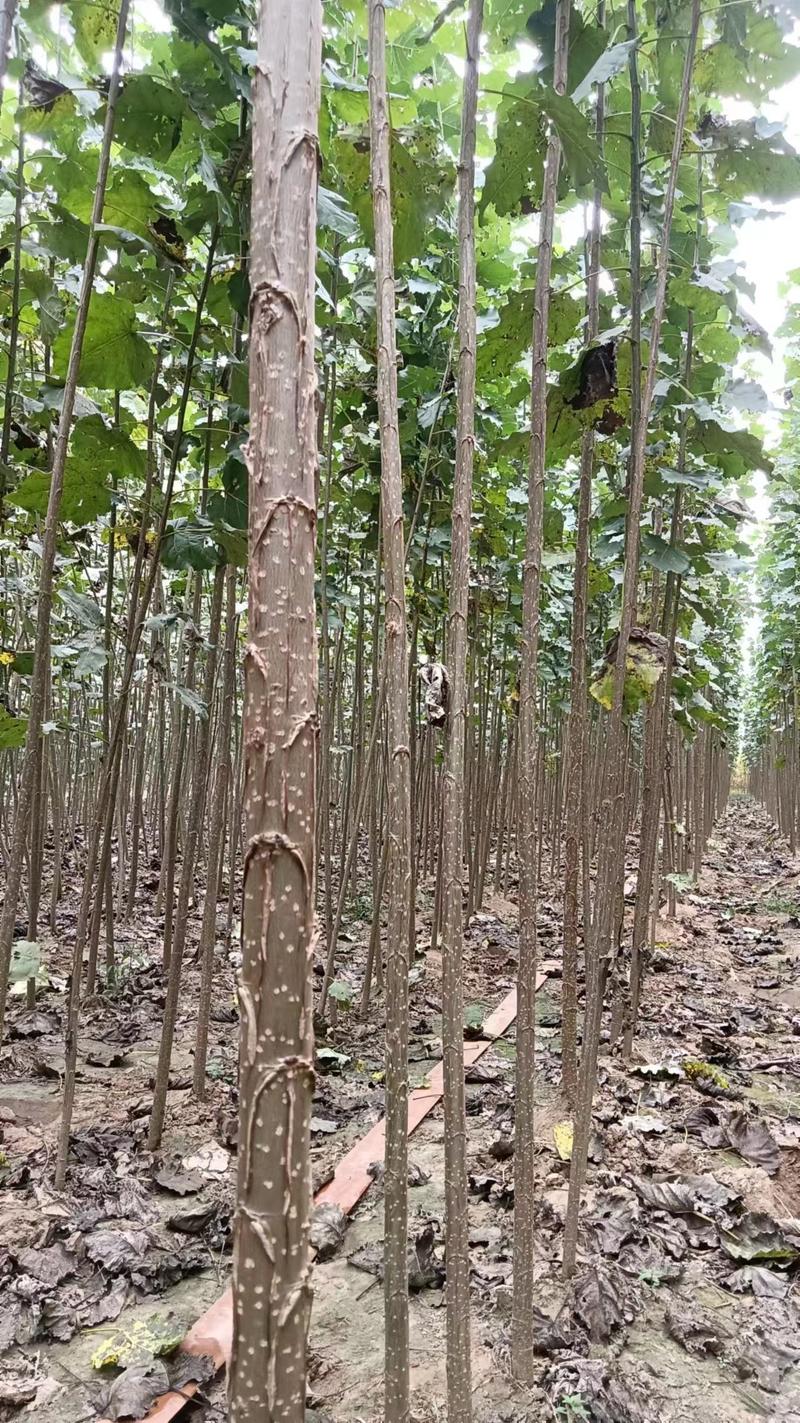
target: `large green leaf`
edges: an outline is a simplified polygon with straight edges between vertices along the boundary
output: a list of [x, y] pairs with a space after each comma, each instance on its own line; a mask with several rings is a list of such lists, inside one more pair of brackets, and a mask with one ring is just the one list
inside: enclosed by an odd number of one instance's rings
[[162, 546], [161, 561], [164, 566], [171, 569], [193, 568], [200, 571], [214, 568], [220, 561], [220, 553], [214, 538], [213, 526], [208, 519], [182, 517], [175, 520], [167, 529]]
[[637, 42], [629, 40], [609, 46], [600, 56], [585, 75], [572, 94], [573, 103], [578, 104], [588, 97], [594, 85], [605, 84], [628, 64], [631, 51]]
[[[421, 127], [413, 130], [393, 131], [391, 145], [391, 188], [395, 262], [399, 266], [423, 252], [433, 219], [442, 206], [450, 177], [439, 163], [432, 137], [427, 129]], [[365, 131], [358, 130], [339, 139], [334, 148], [335, 161], [353, 209], [370, 243], [373, 237], [372, 194], [370, 176], [369, 142]]]
[[27, 728], [27, 718], [13, 715], [0, 703], [0, 750], [7, 750], [21, 747], [25, 743]]
[[602, 167], [600, 150], [596, 139], [591, 131], [589, 117], [578, 109], [571, 98], [557, 94], [553, 89], [546, 89], [541, 98], [541, 106], [554, 125], [562, 144], [564, 161], [574, 186], [579, 188], [585, 186], [601, 175]]
[[117, 103], [115, 137], [128, 149], [151, 157], [161, 162], [167, 161], [179, 142], [185, 102], [179, 90], [161, 83], [148, 74], [134, 74], [126, 79]]
[[66, 7], [75, 32], [75, 42], [80, 55], [90, 68], [96, 68], [104, 54], [113, 49], [117, 27], [118, 7], [109, 0], [67, 0]]
[[546, 144], [545, 122], [541, 106], [533, 100], [533, 93], [540, 93], [540, 85], [527, 74], [507, 87], [498, 110], [494, 157], [486, 173], [480, 204], [481, 213], [492, 206], [499, 216], [535, 211], [541, 200]]
[[[112, 474], [119, 480], [127, 476], [142, 477], [145, 471], [145, 455], [124, 432], [107, 426], [100, 414], [79, 419], [72, 432], [71, 449], [65, 468], [60, 516], [65, 521], [80, 524], [88, 523], [111, 510], [112, 495], [108, 480]], [[7, 496], [12, 504], [33, 513], [44, 514], [47, 509], [51, 484], [50, 472], [34, 470]]]
[[[152, 374], [154, 363], [153, 353], [138, 329], [136, 309], [132, 303], [110, 293], [94, 294], [91, 302], [79, 370], [79, 378], [82, 385], [106, 390], [131, 390], [147, 385]], [[53, 348], [54, 368], [58, 377], [65, 378], [74, 327], [74, 318], [57, 338]]]
[[644, 561], [661, 572], [679, 574], [687, 573], [691, 567], [691, 560], [684, 550], [670, 544], [659, 536], [648, 532], [642, 535], [642, 552]]

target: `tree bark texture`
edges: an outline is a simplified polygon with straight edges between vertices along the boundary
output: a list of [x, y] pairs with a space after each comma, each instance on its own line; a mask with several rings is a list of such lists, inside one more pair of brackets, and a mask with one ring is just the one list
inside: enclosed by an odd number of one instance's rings
[[230, 1375], [231, 1423], [303, 1423], [305, 1413], [305, 1349], [311, 1296], [308, 1233], [310, 1206], [309, 1128], [313, 1085], [312, 981], [317, 717], [317, 652], [314, 597], [317, 443], [314, 301], [322, 13], [319, 0], [262, 0], [258, 25], [258, 56], [253, 77], [253, 180], [251, 242], [249, 508], [249, 623], [245, 653], [244, 774], [245, 853], [242, 930], [239, 1165], [234, 1264], [234, 1344]]
[[470, 1423], [472, 1415], [467, 1167], [463, 1043], [463, 887], [464, 871], [466, 676], [471, 517], [474, 453], [476, 330], [476, 277], [474, 203], [474, 172], [479, 54], [483, 0], [472, 0], [468, 16], [458, 184], [459, 198], [459, 272], [457, 420], [447, 643], [450, 701], [444, 758], [442, 838], [443, 878], [442, 956], [443, 976], [443, 1044], [447, 1274], [447, 1390], [449, 1423]]
[[384, 1276], [385, 1320], [385, 1423], [407, 1423], [409, 1412], [408, 1340], [407, 1205], [408, 998], [410, 890], [412, 869], [408, 662], [404, 576], [405, 563], [401, 457], [398, 413], [394, 267], [390, 169], [391, 136], [386, 73], [385, 6], [382, 0], [369, 0], [369, 77], [371, 169], [375, 241], [377, 348], [377, 387], [381, 448], [381, 492], [387, 690], [389, 882], [386, 954], [386, 1146]]
[[[512, 1372], [521, 1383], [534, 1380], [534, 1067], [535, 987], [537, 948], [537, 688], [544, 503], [547, 378], [547, 344], [553, 235], [561, 148], [557, 134], [552, 131], [548, 144], [539, 235], [534, 300], [531, 399], [531, 432], [528, 483], [528, 508], [523, 576], [523, 601], [520, 670], [518, 841], [520, 926], [519, 939], [515, 1138], [514, 1278], [511, 1334]], [[556, 0], [554, 86], [560, 94], [566, 89], [570, 0]]]

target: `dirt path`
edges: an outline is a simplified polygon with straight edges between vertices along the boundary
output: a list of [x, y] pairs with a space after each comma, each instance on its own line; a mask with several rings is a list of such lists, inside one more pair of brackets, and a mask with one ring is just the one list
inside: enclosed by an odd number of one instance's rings
[[[750, 803], [734, 803], [712, 840], [699, 885], [682, 899], [675, 922], [659, 921], [657, 955], [647, 977], [637, 1064], [602, 1058], [578, 1282], [568, 1291], [558, 1277], [568, 1167], [556, 1152], [552, 1127], [566, 1115], [559, 1097], [559, 982], [552, 979], [539, 996], [539, 1249], [541, 1380], [530, 1395], [516, 1392], [507, 1372], [513, 1190], [513, 1031], [492, 1049], [468, 1083], [476, 1423], [590, 1417], [614, 1423], [734, 1423], [755, 1417], [800, 1421], [800, 1347], [792, 1270], [800, 1248], [800, 1036], [800, 999], [795, 965], [800, 952], [800, 879], [764, 818]], [[6, 1157], [2, 1216], [0, 1335], [5, 1373], [44, 1423], [72, 1423], [95, 1416], [98, 1386], [90, 1357], [113, 1330], [161, 1315], [176, 1337], [219, 1293], [227, 1278], [233, 1170], [229, 1083], [221, 1076], [207, 1105], [193, 1104], [180, 1079], [190, 1061], [192, 986], [189, 982], [165, 1156], [154, 1163], [143, 1150], [141, 1124], [161, 976], [147, 965], [125, 1002], [98, 1003], [85, 1059], [112, 1045], [126, 1022], [137, 1024], [126, 1066], [85, 1065], [72, 1195], [56, 1198], [47, 1186], [59, 1083], [36, 1070], [58, 1054], [58, 1032], [16, 1035], [0, 1057]], [[342, 1423], [374, 1423], [381, 1414], [382, 1296], [374, 1270], [383, 1229], [379, 1182], [355, 1213], [340, 1252], [316, 1269], [310, 1376], [312, 1417]], [[419, 1128], [410, 1145], [418, 1183], [411, 1190], [411, 1219], [421, 1252], [411, 1306], [412, 1376], [416, 1423], [443, 1419], [444, 1390], [442, 1125], [440, 1109]], [[329, 1047], [350, 1059], [319, 1082], [314, 1141], [316, 1183], [381, 1113], [379, 1025], [342, 1024]], [[514, 978], [514, 905], [492, 899], [470, 928], [467, 996], [477, 1020], [481, 1002], [497, 1002]], [[423, 1082], [437, 1051], [437, 964], [431, 955], [414, 988], [414, 1082]], [[227, 995], [220, 995], [214, 1052], [226, 1071], [234, 1059], [236, 1026]], [[543, 957], [552, 958], [559, 944], [556, 898], [543, 912]], [[208, 1383], [205, 1408], [185, 1415], [215, 1423], [225, 1417], [220, 1385]], [[59, 1023], [58, 987], [44, 995], [37, 1011]], [[352, 973], [357, 976], [361, 935], [353, 930]], [[24, 1029], [23, 1008], [11, 1020]]]
[[[513, 1160], [496, 1160], [513, 1126], [513, 1034], [485, 1062], [494, 1079], [467, 1087], [472, 1185], [470, 1212], [475, 1313], [473, 1369], [476, 1423], [589, 1417], [629, 1423], [733, 1423], [756, 1418], [800, 1420], [800, 1340], [793, 1271], [786, 1267], [800, 1252], [800, 1219], [781, 1232], [774, 1223], [800, 1216], [800, 1006], [796, 966], [800, 953], [800, 879], [762, 814], [749, 803], [734, 803], [712, 840], [699, 884], [683, 899], [675, 922], [660, 921], [656, 960], [647, 982], [637, 1059], [646, 1072], [627, 1071], [617, 1057], [601, 1058], [602, 1086], [596, 1101], [596, 1132], [582, 1238], [584, 1267], [574, 1290], [567, 1290], [557, 1277], [568, 1168], [556, 1153], [552, 1127], [564, 1114], [558, 1091], [558, 982], [539, 995], [539, 1179], [541, 1184], [540, 1309], [558, 1325], [541, 1327], [542, 1385], [524, 1397], [513, 1388], [507, 1373], [507, 1333], [510, 1316]], [[312, 1400], [336, 1423], [380, 1418], [383, 1317], [380, 1288], [349, 1261], [381, 1239], [382, 1206], [377, 1191], [357, 1213], [340, 1256], [317, 1268], [312, 1344]], [[412, 1384], [419, 1423], [445, 1418], [443, 1293], [428, 1288], [411, 1297]], [[443, 1129], [440, 1111], [424, 1124], [412, 1143], [411, 1158], [430, 1180], [410, 1192], [415, 1227], [443, 1221]], [[709, 1146], [741, 1112], [751, 1124], [738, 1143], [765, 1163], [745, 1159], [729, 1145]], [[687, 1078], [685, 1063], [706, 1063], [728, 1081], [722, 1090], [699, 1068]]]

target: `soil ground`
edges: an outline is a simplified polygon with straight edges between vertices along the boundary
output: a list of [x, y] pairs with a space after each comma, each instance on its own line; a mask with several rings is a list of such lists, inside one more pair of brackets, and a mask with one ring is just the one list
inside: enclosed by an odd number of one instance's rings
[[[514, 1032], [493, 1046], [467, 1087], [473, 1299], [473, 1375], [476, 1423], [593, 1418], [611, 1423], [738, 1423], [764, 1417], [800, 1423], [800, 1344], [794, 1268], [800, 1254], [800, 869], [757, 806], [735, 799], [709, 845], [700, 881], [681, 897], [675, 920], [659, 919], [634, 1058], [628, 1065], [606, 1045], [601, 1063], [577, 1282], [563, 1284], [559, 1267], [568, 1164], [560, 1159], [552, 1129], [568, 1115], [559, 1089], [560, 957], [558, 893], [542, 907], [541, 958], [554, 967], [538, 1002], [539, 1380], [529, 1392], [515, 1388], [507, 1366], [512, 1262]], [[237, 1030], [233, 961], [222, 964], [215, 996], [208, 1097], [198, 1104], [190, 1090], [198, 968], [187, 964], [164, 1143], [156, 1159], [146, 1151], [146, 1123], [165, 983], [158, 955], [161, 925], [144, 893], [129, 931], [117, 944], [122, 967], [114, 990], [87, 1002], [82, 1023], [80, 1077], [69, 1191], [58, 1196], [50, 1185], [60, 1102], [65, 974], [76, 905], [67, 895], [59, 912], [56, 937], [41, 936], [49, 981], [32, 1011], [14, 999], [7, 1042], [0, 1054], [3, 1191], [0, 1209], [0, 1401], [0, 1417], [26, 1407], [43, 1423], [73, 1423], [96, 1416], [114, 1369], [95, 1370], [91, 1357], [120, 1330], [158, 1316], [163, 1332], [177, 1338], [223, 1289], [228, 1275], [235, 1168], [235, 1071]], [[331, 1260], [316, 1265], [309, 1379], [310, 1417], [341, 1423], [374, 1423], [381, 1418], [382, 1290], [373, 1268], [382, 1237], [382, 1194], [379, 1180], [351, 1219], [344, 1243]], [[412, 1136], [409, 1153], [420, 1183], [410, 1189], [411, 1241], [427, 1228], [426, 1287], [411, 1294], [412, 1386], [416, 1423], [445, 1419], [443, 1125], [438, 1108]], [[380, 1004], [367, 1025], [346, 1011], [324, 1041], [312, 1129], [315, 1184], [321, 1186], [344, 1151], [384, 1113]], [[474, 1026], [514, 983], [517, 907], [491, 893], [467, 929], [465, 984], [468, 1022]], [[439, 961], [426, 942], [432, 887], [423, 885], [412, 1007], [411, 1081], [423, 1082], [440, 1050]], [[358, 987], [370, 925], [355, 919], [347, 927], [340, 977]], [[222, 1384], [211, 1379], [185, 1417], [218, 1423], [226, 1417]]]

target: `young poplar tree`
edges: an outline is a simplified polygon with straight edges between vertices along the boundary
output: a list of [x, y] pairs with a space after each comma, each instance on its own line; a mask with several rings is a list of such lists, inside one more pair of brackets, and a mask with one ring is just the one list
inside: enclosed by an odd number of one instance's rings
[[[657, 377], [661, 327], [663, 322], [670, 262], [670, 239], [691, 86], [691, 79], [700, 18], [700, 0], [693, 0], [669, 173], [667, 181], [653, 305], [650, 320], [648, 364], [632, 434], [629, 470], [625, 560], [620, 621], [614, 671], [613, 696], [606, 738], [600, 823], [612, 828], [600, 841], [592, 935], [591, 973], [587, 973], [587, 999], [564, 1242], [564, 1274], [570, 1276], [575, 1270], [579, 1208], [587, 1158], [603, 1002], [603, 967], [610, 953], [614, 922], [616, 891], [624, 857], [627, 827], [624, 816], [625, 790], [626, 732], [623, 709], [627, 652], [636, 609], [647, 436]], [[638, 365], [633, 367], [635, 389]]]
[[404, 576], [405, 564], [401, 458], [398, 409], [393, 235], [390, 172], [391, 129], [387, 93], [384, 0], [369, 0], [369, 91], [372, 193], [375, 237], [377, 348], [377, 388], [381, 451], [381, 504], [385, 613], [388, 800], [386, 833], [390, 843], [386, 980], [386, 1136], [384, 1283], [385, 1312], [385, 1423], [407, 1423], [409, 1412], [409, 1377], [407, 1241], [407, 1100], [409, 929], [411, 872], [411, 800], [408, 695], [408, 659]]
[[[515, 1139], [514, 1272], [512, 1318], [512, 1370], [520, 1382], [532, 1382], [534, 1370], [534, 1074], [535, 988], [537, 948], [537, 845], [536, 804], [538, 655], [544, 506], [547, 375], [547, 344], [553, 235], [561, 152], [560, 140], [554, 129], [548, 140], [539, 233], [534, 301], [531, 395], [531, 426], [520, 667], [518, 837], [520, 926], [519, 933]], [[566, 87], [570, 9], [570, 0], [557, 0], [555, 23], [554, 88], [562, 95]]]
[[82, 353], [100, 245], [99, 225], [102, 220], [111, 155], [129, 6], [128, 0], [121, 0], [103, 129], [87, 247], [53, 455], [50, 489], [42, 541], [33, 666], [24, 755], [13, 834], [9, 853], [2, 915], [0, 919], [0, 1039], [2, 1034], [12, 944], [41, 748], [40, 742], [50, 657], [50, 629], [54, 591], [53, 584], [65, 471]]
[[311, 964], [313, 950], [317, 675], [314, 590], [317, 446], [314, 297], [322, 13], [319, 0], [261, 0], [253, 90], [253, 178], [250, 259], [249, 623], [245, 654], [244, 767], [245, 854], [242, 929], [239, 1154], [234, 1266], [234, 1343], [230, 1374], [231, 1419], [236, 1423], [303, 1423], [305, 1412], [305, 1350], [311, 1296], [308, 1227], [310, 1204], [309, 1130], [313, 1080]]
[[443, 1044], [447, 1277], [447, 1390], [449, 1423], [469, 1423], [472, 1417], [470, 1330], [468, 1210], [463, 1045], [463, 986], [462, 982], [465, 789], [465, 732], [467, 712], [466, 662], [474, 440], [476, 331], [476, 276], [474, 204], [474, 169], [479, 55], [483, 0], [471, 0], [467, 26], [461, 138], [458, 177], [459, 205], [459, 260], [458, 367], [456, 449], [452, 518], [450, 592], [447, 628], [447, 653], [450, 687], [443, 779], [442, 845], [443, 868], [442, 950]]
[[[595, 429], [590, 425], [582, 434], [580, 459], [572, 617], [570, 705], [566, 743], [564, 829], [565, 853], [563, 915], [562, 1044], [562, 1084], [570, 1105], [574, 1104], [577, 1087], [577, 990], [580, 857], [587, 844], [587, 633], [589, 537], [595, 452]], [[601, 252], [602, 187], [595, 185], [586, 251], [587, 275], [587, 347], [597, 340], [599, 328], [599, 283]], [[595, 133], [602, 153], [604, 118], [604, 86], [600, 84], [596, 90]], [[602, 27], [605, 14], [605, 0], [600, 0], [597, 19]], [[591, 926], [583, 923], [584, 945]]]

